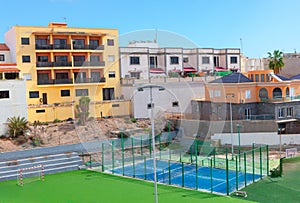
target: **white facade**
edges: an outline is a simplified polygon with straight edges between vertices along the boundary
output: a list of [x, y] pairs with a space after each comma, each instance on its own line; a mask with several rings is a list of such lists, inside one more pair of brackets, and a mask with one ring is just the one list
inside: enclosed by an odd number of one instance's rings
[[4, 60], [0, 60], [0, 64], [10, 63], [11, 61], [11, 56], [10, 51], [2, 50], [0, 50], [0, 56], [3, 57]]
[[246, 72], [256, 70], [264, 70], [266, 66], [266, 59], [262, 58], [250, 58], [243, 56], [241, 56], [241, 72]]
[[26, 89], [25, 80], [0, 80], [0, 113], [1, 111], [0, 118], [0, 136], [6, 134], [7, 130], [7, 120], [9, 117], [18, 116], [28, 118], [27, 108], [26, 95]]
[[126, 78], [130, 77], [142, 79], [147, 79], [156, 73], [163, 73], [168, 76], [170, 72], [177, 71], [185, 72], [185, 68], [193, 68], [197, 72], [205, 71], [206, 72], [213, 72], [215, 69], [220, 67], [226, 69], [240, 71], [241, 69], [240, 49], [223, 49], [201, 48], [188, 49], [182, 48], [158, 48], [158, 43], [142, 42], [132, 42], [126, 47], [120, 47], [120, 60], [121, 78]]

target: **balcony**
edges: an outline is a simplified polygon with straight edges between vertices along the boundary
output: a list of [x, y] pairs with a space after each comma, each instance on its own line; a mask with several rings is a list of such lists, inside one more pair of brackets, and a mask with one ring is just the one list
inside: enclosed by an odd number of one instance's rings
[[39, 50], [49, 50], [53, 48], [53, 45], [49, 44], [36, 44], [36, 49]]
[[105, 66], [105, 62], [103, 61], [74, 61], [74, 65], [75, 67], [82, 66]]
[[53, 62], [37, 62], [36, 65], [36, 67], [52, 67], [53, 66]]
[[100, 78], [77, 78], [75, 81], [75, 83], [104, 83], [106, 82], [106, 78], [104, 77]]
[[71, 79], [49, 79], [47, 80], [38, 80], [37, 83], [39, 85], [46, 85], [61, 84], [73, 84], [73, 80]]
[[69, 44], [54, 44], [53, 47], [53, 49], [56, 49], [67, 50], [71, 49], [71, 45]]
[[[69, 44], [36, 44], [35, 48], [37, 49], [35, 50], [51, 50], [56, 49], [54, 50], [60, 49], [65, 50], [69, 50], [71, 49], [71, 45]], [[73, 50], [104, 50], [104, 45], [73, 45]]]
[[72, 62], [68, 61], [60, 61], [58, 62], [51, 62], [53, 63], [53, 67], [72, 67]]

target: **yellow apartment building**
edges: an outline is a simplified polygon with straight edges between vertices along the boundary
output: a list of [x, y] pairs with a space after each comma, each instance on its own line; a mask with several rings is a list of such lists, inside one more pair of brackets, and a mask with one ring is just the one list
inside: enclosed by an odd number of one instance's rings
[[90, 108], [90, 117], [119, 116], [129, 115], [130, 109], [129, 101], [122, 100], [121, 90], [119, 84], [120, 73], [119, 69], [118, 52], [118, 29], [88, 28], [78, 28], [68, 27], [66, 23], [49, 23], [49, 26], [13, 26], [5, 33], [5, 42], [11, 51], [12, 62], [15, 62], [20, 69], [20, 76], [26, 80], [26, 96], [28, 107], [28, 120], [32, 122], [34, 121], [49, 122], [56, 119], [63, 120], [76, 117], [76, 106], [81, 96], [87, 96], [91, 99]]

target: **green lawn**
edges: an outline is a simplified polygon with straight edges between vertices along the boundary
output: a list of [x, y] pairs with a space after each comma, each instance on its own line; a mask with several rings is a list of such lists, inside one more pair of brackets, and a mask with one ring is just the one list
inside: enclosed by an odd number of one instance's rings
[[[37, 181], [26, 184], [22, 187], [17, 185], [17, 180], [12, 181], [0, 182], [0, 203], [48, 203], [99, 203], [97, 202], [106, 203], [149, 203], [154, 203], [153, 188], [153, 183], [114, 176], [86, 170], [79, 170], [81, 171], [76, 171], [54, 174], [45, 176], [45, 182]], [[158, 186], [159, 200], [160, 203], [185, 203], [214, 202], [218, 203], [223, 202], [240, 202], [243, 200], [230, 197], [216, 195], [192, 190], [188, 190], [169, 186], [160, 185]]]
[[300, 157], [294, 157], [296, 158], [283, 159], [283, 173], [282, 177], [274, 178], [270, 178], [268, 177], [256, 183], [250, 185], [243, 189], [248, 194], [247, 200], [255, 201], [264, 203], [277, 202], [289, 203], [292, 202], [300, 202]]

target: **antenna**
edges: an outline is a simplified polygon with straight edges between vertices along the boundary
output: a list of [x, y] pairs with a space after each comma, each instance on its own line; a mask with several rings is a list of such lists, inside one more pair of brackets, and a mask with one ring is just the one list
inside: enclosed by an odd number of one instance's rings
[[63, 19], [66, 24], [66, 19], [68, 18], [64, 17], [63, 18]]
[[154, 43], [157, 43], [157, 39], [158, 31], [156, 27], [155, 32], [155, 36]]
[[242, 38], [240, 38], [240, 43], [241, 49], [241, 53], [243, 53], [243, 47]]

